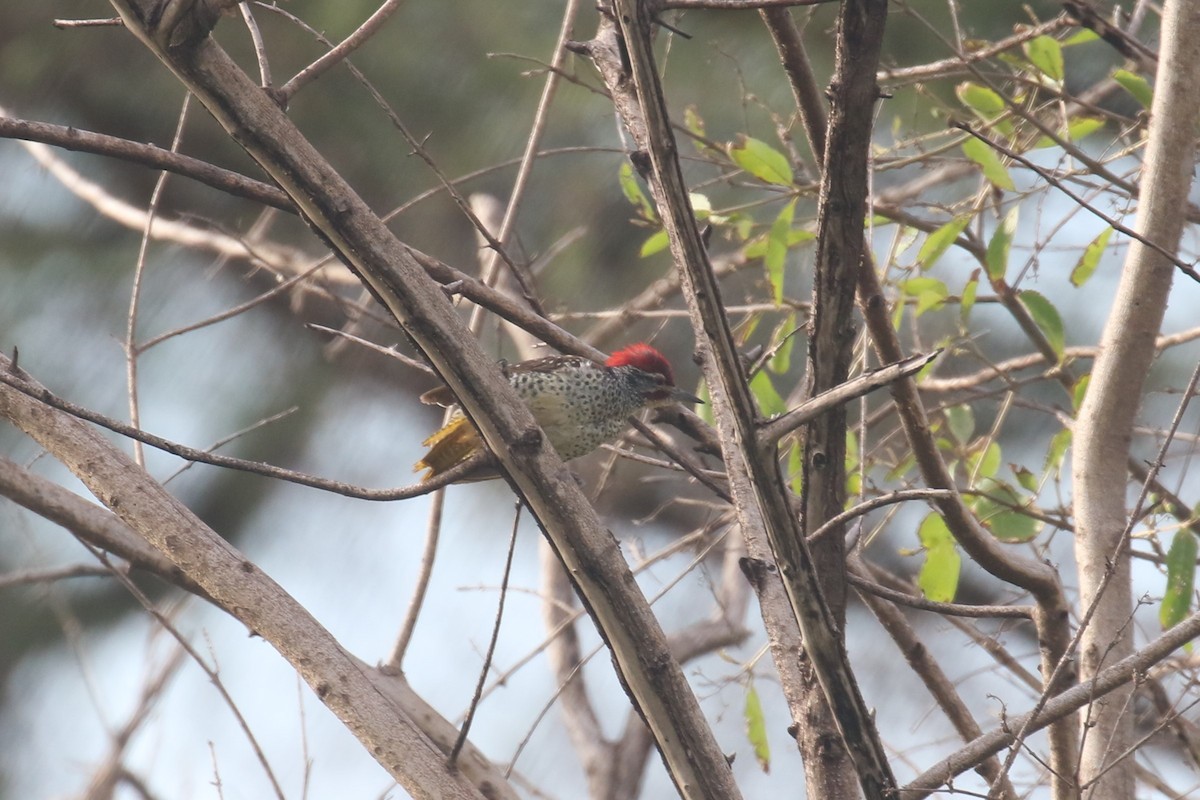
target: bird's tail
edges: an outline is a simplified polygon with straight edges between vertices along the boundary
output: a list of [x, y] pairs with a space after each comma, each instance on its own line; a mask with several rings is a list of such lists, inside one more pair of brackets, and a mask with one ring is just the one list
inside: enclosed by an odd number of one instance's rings
[[430, 449], [425, 456], [414, 465], [414, 471], [428, 470], [421, 480], [426, 481], [461, 463], [474, 454], [483, 450], [483, 443], [479, 435], [465, 416], [457, 415], [446, 425], [428, 437], [422, 444]]

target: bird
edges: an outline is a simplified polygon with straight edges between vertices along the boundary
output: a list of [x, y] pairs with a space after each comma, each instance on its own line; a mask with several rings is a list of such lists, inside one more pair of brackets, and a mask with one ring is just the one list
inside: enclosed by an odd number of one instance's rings
[[[668, 360], [655, 348], [645, 343], [636, 343], [612, 353], [603, 364], [578, 356], [552, 356], [511, 364], [501, 363], [502, 372], [545, 432], [551, 445], [565, 462], [579, 457], [616, 438], [625, 428], [627, 418], [644, 408], [665, 406], [678, 401], [701, 403], [701, 399], [675, 386], [673, 370]], [[426, 470], [422, 484], [487, 451], [481, 435], [457, 407], [445, 425], [422, 442], [429, 452], [414, 465], [414, 471]], [[501, 477], [494, 464], [480, 459], [479, 465], [451, 483], [471, 482]], [[456, 400], [448, 387], [442, 386], [422, 394], [421, 401], [432, 405], [453, 406]]]

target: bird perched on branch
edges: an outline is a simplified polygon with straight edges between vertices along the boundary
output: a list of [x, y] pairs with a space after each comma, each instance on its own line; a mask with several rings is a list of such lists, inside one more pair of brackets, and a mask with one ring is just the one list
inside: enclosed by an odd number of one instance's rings
[[[576, 356], [554, 356], [501, 366], [517, 395], [524, 401], [559, 455], [565, 460], [577, 458], [614, 439], [625, 428], [627, 418], [646, 407], [664, 406], [677, 401], [702, 402], [699, 398], [674, 386], [674, 375], [668, 360], [652, 346], [640, 342], [613, 353], [603, 364]], [[426, 482], [487, 451], [479, 433], [458, 409], [446, 425], [423, 442], [430, 451], [415, 465], [414, 471], [427, 470], [421, 481]], [[440, 387], [421, 395], [422, 403], [453, 406], [455, 399], [448, 387]], [[454, 482], [485, 480], [500, 476], [494, 465], [480, 462], [480, 470], [472, 470]]]

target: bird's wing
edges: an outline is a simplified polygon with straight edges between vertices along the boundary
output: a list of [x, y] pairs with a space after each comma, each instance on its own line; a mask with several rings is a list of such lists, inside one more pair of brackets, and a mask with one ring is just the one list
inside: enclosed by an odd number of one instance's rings
[[448, 386], [443, 385], [425, 392], [419, 398], [422, 403], [429, 405], [435, 405], [446, 407], [456, 404], [457, 401], [453, 393]]
[[[550, 356], [512, 364], [505, 362], [500, 363], [501, 370], [506, 377], [516, 373], [529, 372], [548, 372], [567, 364], [578, 363], [585, 360], [579, 357], [571, 356]], [[419, 399], [423, 404], [447, 407], [457, 404], [457, 398], [448, 386], [439, 386], [422, 394]]]

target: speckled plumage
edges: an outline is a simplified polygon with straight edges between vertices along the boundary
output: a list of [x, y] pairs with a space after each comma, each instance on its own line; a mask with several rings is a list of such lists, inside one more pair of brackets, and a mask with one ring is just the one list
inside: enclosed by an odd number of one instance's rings
[[[647, 406], [665, 404], [680, 399], [697, 400], [674, 387], [674, 379], [669, 363], [655, 349], [640, 343], [614, 353], [604, 365], [580, 357], [556, 356], [503, 366], [504, 371], [517, 394], [528, 406], [554, 448], [565, 461], [577, 458], [614, 439], [625, 428], [627, 418]], [[445, 426], [424, 442], [431, 449], [414, 469], [428, 469], [425, 480], [447, 470], [479, 452], [484, 443], [459, 410]], [[452, 396], [444, 387], [422, 396], [424, 402], [447, 404]]]

